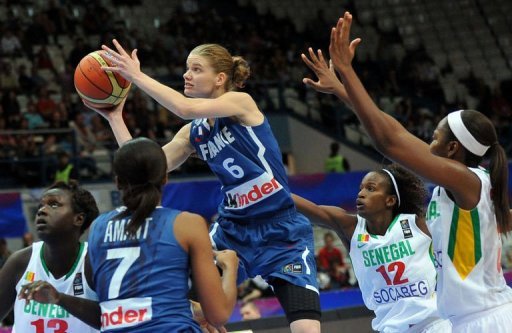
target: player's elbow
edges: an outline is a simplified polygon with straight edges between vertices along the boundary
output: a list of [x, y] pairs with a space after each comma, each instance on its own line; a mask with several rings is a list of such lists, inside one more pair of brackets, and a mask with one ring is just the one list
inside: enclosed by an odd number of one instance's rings
[[231, 311], [229, 311], [224, 307], [219, 309], [213, 313], [212, 312], [208, 313], [205, 313], [205, 317], [209, 323], [213, 326], [217, 328], [224, 326], [228, 321], [230, 317], [231, 313]]

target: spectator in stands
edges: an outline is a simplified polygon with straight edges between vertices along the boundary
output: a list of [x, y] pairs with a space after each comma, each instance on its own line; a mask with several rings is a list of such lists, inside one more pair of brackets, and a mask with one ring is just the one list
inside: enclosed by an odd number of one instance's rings
[[43, 85], [39, 90], [36, 105], [37, 110], [44, 120], [50, 122], [52, 119], [53, 112], [57, 109], [57, 105], [55, 101], [51, 97], [47, 87]]
[[330, 152], [329, 156], [325, 159], [325, 172], [332, 172], [341, 173], [350, 171], [350, 166], [347, 159], [339, 152], [340, 146], [338, 142], [332, 142], [330, 146]]
[[0, 78], [0, 86], [2, 89], [15, 91], [15, 92], [19, 89], [19, 85], [18, 78], [16, 74], [13, 70], [12, 64], [10, 62], [6, 61], [2, 61], [1, 65]]
[[31, 129], [38, 129], [48, 127], [48, 124], [37, 110], [35, 105], [31, 102], [27, 104], [27, 109], [25, 113], [23, 113], [23, 117], [28, 120], [28, 128]]
[[34, 64], [38, 70], [48, 70], [52, 72], [55, 76], [57, 72], [51, 56], [46, 45], [42, 45], [39, 49], [35, 55]]
[[20, 64], [18, 68], [18, 75], [17, 73], [18, 79], [19, 91], [20, 93], [28, 96], [35, 92], [37, 87], [35, 81], [32, 77], [27, 71], [28, 70], [25, 64]]
[[22, 47], [19, 38], [14, 34], [12, 30], [8, 29], [4, 31], [0, 41], [1, 47], [1, 53], [5, 56], [20, 56], [22, 52]]
[[334, 246], [334, 235], [330, 232], [326, 232], [324, 235], [324, 246], [319, 251], [317, 256], [318, 270], [325, 272], [329, 275], [331, 289], [348, 285], [348, 268], [346, 262], [345, 264], [344, 256], [340, 250]]
[[49, 123], [49, 127], [53, 129], [69, 129], [69, 127], [68, 118], [63, 115], [61, 111], [62, 110], [56, 109], [51, 113], [51, 117]]
[[65, 151], [59, 151], [57, 154], [57, 169], [54, 176], [54, 182], [61, 181], [65, 183], [69, 183], [70, 179], [78, 179], [79, 176], [77, 171], [72, 162], [71, 163], [69, 154]]
[[254, 302], [250, 301], [243, 303], [241, 307], [240, 308], [240, 314], [242, 318], [242, 321], [252, 320], [259, 319], [261, 318], [261, 314], [258, 306]]

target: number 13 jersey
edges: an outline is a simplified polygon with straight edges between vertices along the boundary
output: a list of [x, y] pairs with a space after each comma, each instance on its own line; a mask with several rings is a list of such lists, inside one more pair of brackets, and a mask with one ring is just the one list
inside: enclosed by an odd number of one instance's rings
[[[44, 304], [31, 300], [28, 304], [24, 301], [16, 298], [14, 308], [15, 322], [13, 332], [20, 333], [42, 333], [46, 332], [59, 333], [93, 333], [98, 331], [76, 318], [63, 308], [54, 304]], [[81, 243], [79, 252], [72, 268], [66, 275], [56, 279], [48, 269], [44, 260], [43, 253], [44, 242], [34, 242], [32, 245], [32, 252], [30, 260], [26, 269], [16, 286], [16, 292], [19, 293], [23, 285], [36, 281], [41, 280], [45, 281], [51, 284], [60, 292], [68, 295], [95, 300], [97, 299], [96, 293], [90, 288], [86, 280], [84, 272], [84, 262], [88, 248], [87, 243]]]
[[435, 295], [436, 273], [431, 253], [431, 239], [416, 226], [416, 216], [411, 214], [399, 214], [392, 222], [383, 236], [369, 234], [366, 227], [366, 220], [359, 216], [350, 245], [350, 255], [355, 273], [360, 287], [365, 305], [371, 310], [375, 312], [376, 317], [372, 320], [372, 326], [374, 330], [386, 332], [404, 332], [412, 325], [418, 324], [429, 318], [438, 318]]

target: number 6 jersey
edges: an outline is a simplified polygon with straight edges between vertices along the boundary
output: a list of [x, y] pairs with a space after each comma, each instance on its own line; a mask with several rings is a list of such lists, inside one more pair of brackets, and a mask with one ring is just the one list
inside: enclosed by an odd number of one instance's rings
[[206, 119], [197, 119], [191, 122], [190, 141], [195, 148], [199, 157], [207, 162], [211, 170], [216, 174], [222, 185], [223, 200], [219, 206], [219, 214], [229, 219], [255, 218], [273, 216], [276, 212], [294, 207], [289, 188], [286, 173], [282, 161], [282, 155], [266, 117], [261, 125], [253, 126], [245, 126], [238, 123], [228, 117], [215, 119], [215, 124], [211, 127]]
[[[94, 333], [98, 331], [84, 323], [59, 306], [54, 304], [42, 304], [32, 300], [27, 305], [25, 300], [16, 299], [14, 307], [15, 322], [13, 332], [20, 333]], [[58, 279], [54, 278], [52, 274], [47, 268], [42, 255], [43, 247], [43, 242], [36, 242], [32, 244], [32, 252], [30, 260], [26, 269], [16, 286], [16, 292], [19, 293], [23, 285], [39, 280], [47, 281], [51, 284], [60, 292], [68, 295], [95, 300], [97, 299], [95, 292], [88, 286], [84, 273], [84, 262], [87, 251], [87, 243], [81, 243], [80, 250], [75, 262], [69, 273]]]
[[436, 273], [431, 253], [431, 239], [416, 226], [416, 215], [408, 214], [400, 214], [391, 222], [385, 235], [372, 235], [367, 232], [366, 221], [363, 217], [357, 216], [358, 220], [350, 245], [350, 255], [355, 273], [360, 287], [365, 305], [377, 315], [372, 322], [372, 329], [383, 332], [405, 332], [410, 326], [438, 319], [435, 295]]

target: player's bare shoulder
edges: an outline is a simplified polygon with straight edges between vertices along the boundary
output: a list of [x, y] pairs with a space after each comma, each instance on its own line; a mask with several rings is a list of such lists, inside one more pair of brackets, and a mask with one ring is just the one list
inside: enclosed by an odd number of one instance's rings
[[224, 94], [230, 103], [237, 105], [241, 110], [241, 114], [236, 117], [239, 123], [246, 126], [255, 126], [259, 125], [263, 122], [264, 118], [263, 113], [259, 109], [256, 103], [249, 93], [232, 91]]

